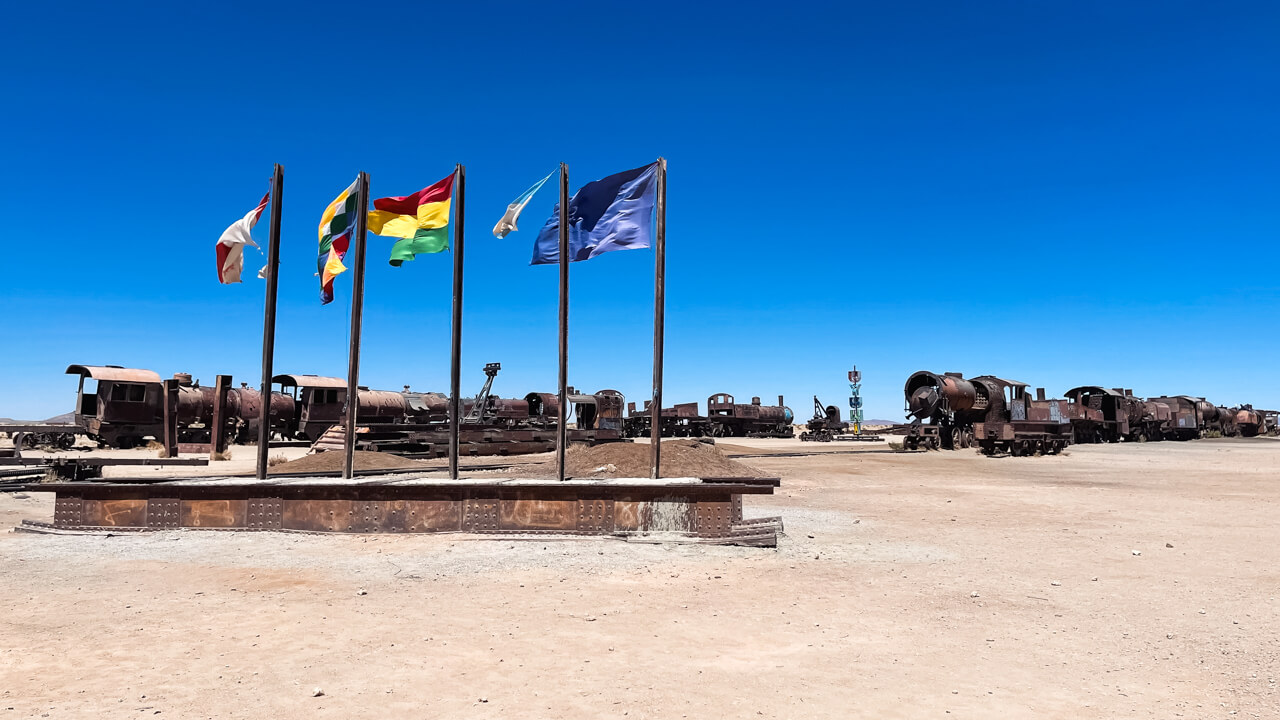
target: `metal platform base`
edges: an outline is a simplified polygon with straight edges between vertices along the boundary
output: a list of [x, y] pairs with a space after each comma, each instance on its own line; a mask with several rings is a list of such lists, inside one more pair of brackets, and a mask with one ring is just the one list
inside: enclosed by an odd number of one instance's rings
[[353, 479], [281, 478], [262, 481], [239, 478], [199, 478], [157, 483], [52, 483], [27, 485], [27, 490], [56, 492], [53, 528], [63, 530], [108, 530], [233, 529], [352, 533], [462, 532], [483, 534], [590, 535], [634, 537], [665, 536], [723, 544], [775, 546], [781, 518], [743, 520], [743, 494], [771, 494], [779, 482], [776, 478], [570, 480], [562, 483], [548, 480], [406, 478], [399, 474]]

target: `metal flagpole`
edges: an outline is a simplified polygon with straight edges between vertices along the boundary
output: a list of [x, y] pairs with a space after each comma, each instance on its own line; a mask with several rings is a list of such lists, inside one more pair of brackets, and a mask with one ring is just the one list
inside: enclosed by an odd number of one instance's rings
[[267, 269], [262, 358], [261, 408], [257, 458], [256, 477], [264, 480], [267, 476], [270, 430], [271, 385], [273, 368], [277, 299], [279, 254], [283, 185], [283, 167], [275, 163], [271, 189], [271, 198]]
[[567, 349], [569, 260], [568, 251], [568, 208], [569, 198], [568, 189], [567, 164], [560, 163], [559, 236], [559, 366], [557, 444], [557, 476], [560, 481], [565, 480], [565, 455], [567, 447]]
[[353, 242], [355, 254], [351, 307], [351, 323], [346, 405], [345, 456], [343, 478], [348, 479], [353, 477], [354, 452], [356, 440], [356, 427], [358, 404], [358, 383], [360, 342], [362, 319], [365, 260], [365, 237], [366, 233], [369, 181], [366, 173], [361, 172], [358, 179], [357, 204]]
[[663, 380], [664, 332], [665, 320], [665, 242], [666, 220], [666, 161], [661, 156], [658, 160], [657, 183], [655, 258], [654, 322], [653, 357], [653, 376], [651, 430], [651, 478], [657, 480], [660, 476], [661, 434], [661, 415]]
[[459, 475], [458, 465], [459, 459], [459, 433], [461, 417], [460, 384], [460, 359], [461, 347], [464, 250], [465, 176], [465, 166], [458, 163], [455, 176], [457, 203], [455, 212], [454, 243], [453, 251], [454, 267], [452, 309], [452, 322], [449, 415], [450, 419], [449, 456], [449, 471], [451, 479], [457, 479]]

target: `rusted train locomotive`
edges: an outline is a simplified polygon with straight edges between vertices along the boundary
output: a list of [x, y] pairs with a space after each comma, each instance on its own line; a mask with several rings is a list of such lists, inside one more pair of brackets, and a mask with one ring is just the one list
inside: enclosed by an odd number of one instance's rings
[[[463, 425], [494, 430], [553, 429], [558, 421], [559, 397], [554, 393], [529, 393], [523, 398], [502, 398], [491, 394], [492, 381], [500, 367], [496, 362], [485, 367], [487, 381], [475, 398], [463, 398], [461, 402], [461, 421]], [[383, 432], [395, 430], [397, 426], [404, 430], [443, 430], [449, 419], [448, 395], [431, 392], [411, 392], [407, 386], [400, 392], [359, 389], [357, 419], [360, 425], [376, 426]], [[287, 436], [314, 441], [332, 427], [341, 423], [345, 417], [346, 381], [338, 378], [309, 375], [285, 374], [273, 376], [273, 382], [297, 409], [297, 421], [288, 431]], [[576, 431], [590, 431], [592, 441], [623, 438], [622, 393], [608, 389], [592, 394], [578, 393], [571, 387], [567, 396]]]
[[987, 454], [1006, 452], [1013, 455], [1052, 454], [1060, 452], [1072, 442], [1072, 430], [1066, 400], [1045, 399], [1043, 388], [1039, 389], [1034, 400], [1027, 392], [1028, 384], [991, 376], [981, 376], [966, 380], [961, 374], [920, 371], [910, 376], [905, 387], [908, 417], [912, 420], [904, 441], [905, 448], [953, 449], [977, 447]]
[[[105, 445], [126, 449], [140, 444], [148, 437], [162, 437], [164, 422], [164, 397], [161, 376], [150, 370], [112, 366], [70, 365], [65, 373], [79, 375], [74, 422], [86, 436]], [[179, 373], [173, 377], [179, 382], [176, 408], [180, 442], [208, 442], [212, 433], [214, 388], [202, 387], [187, 374]], [[245, 439], [256, 437], [261, 413], [261, 392], [244, 386], [227, 391], [226, 437]], [[269, 416], [273, 431], [285, 435], [293, 422], [294, 409], [292, 399], [273, 391]]]
[[[707, 415], [699, 415], [699, 403], [684, 403], [662, 409], [660, 430], [662, 437], [766, 437], [789, 438], [794, 437], [793, 421], [794, 415], [791, 409], [785, 405], [783, 396], [779, 395], [777, 406], [764, 406], [759, 397], [753, 397], [749, 404], [736, 403], [734, 396], [724, 393], [716, 393], [707, 398]], [[642, 409], [637, 410], [635, 403], [628, 403], [628, 415], [625, 422], [626, 437], [649, 437], [653, 419], [648, 401]]]
[[911, 375], [904, 390], [909, 424], [903, 446], [909, 448], [952, 449], [977, 446], [987, 453], [1004, 452], [1016, 455], [1057, 453], [1070, 443], [1177, 440], [1197, 439], [1212, 431], [1223, 436], [1263, 434], [1269, 430], [1266, 415], [1247, 406], [1233, 409], [1214, 405], [1203, 398], [1183, 395], [1138, 399], [1130, 389], [1081, 386], [1066, 391], [1064, 400], [1046, 399], [1043, 389], [1037, 389], [1035, 400], [1026, 393], [1027, 385], [986, 375], [968, 380], [960, 374], [922, 371]]

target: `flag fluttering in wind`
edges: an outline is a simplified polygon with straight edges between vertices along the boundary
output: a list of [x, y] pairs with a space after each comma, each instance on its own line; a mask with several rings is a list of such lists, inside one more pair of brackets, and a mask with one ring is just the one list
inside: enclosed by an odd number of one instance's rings
[[448, 226], [455, 171], [440, 181], [409, 196], [381, 198], [373, 201], [374, 209], [368, 213], [368, 231], [381, 236], [399, 238], [392, 248], [389, 263], [399, 268], [403, 262], [415, 259], [416, 254], [438, 253], [449, 248]]
[[327, 304], [333, 300], [333, 279], [348, 269], [341, 263], [349, 248], [357, 210], [357, 190], [359, 178], [331, 202], [324, 212], [319, 227], [319, 249], [317, 273], [321, 278], [321, 304]]
[[243, 251], [246, 244], [258, 247], [251, 237], [251, 231], [258, 221], [269, 201], [271, 191], [269, 190], [257, 207], [227, 228], [216, 243], [216, 250], [219, 282], [223, 284], [240, 283], [244, 264]]
[[[651, 247], [653, 235], [653, 213], [656, 202], [656, 183], [658, 162], [649, 165], [615, 174], [586, 184], [571, 197], [567, 214], [569, 226], [569, 262], [591, 259], [606, 252]], [[559, 203], [536, 239], [531, 264], [550, 264], [559, 262]]]
[[556, 170], [536, 183], [510, 203], [505, 213], [492, 230], [495, 237], [501, 239], [510, 233], [518, 230], [516, 223], [522, 211], [536, 193], [559, 170]]

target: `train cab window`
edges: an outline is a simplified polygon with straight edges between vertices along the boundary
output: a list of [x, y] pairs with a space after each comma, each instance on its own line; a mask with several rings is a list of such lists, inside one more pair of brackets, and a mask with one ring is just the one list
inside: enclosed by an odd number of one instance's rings
[[338, 402], [337, 397], [338, 391], [335, 389], [314, 389], [312, 395], [312, 402], [317, 405], [334, 404]]
[[111, 399], [114, 402], [143, 402], [145, 398], [145, 386], [136, 384], [122, 383], [116, 383], [112, 386]]

